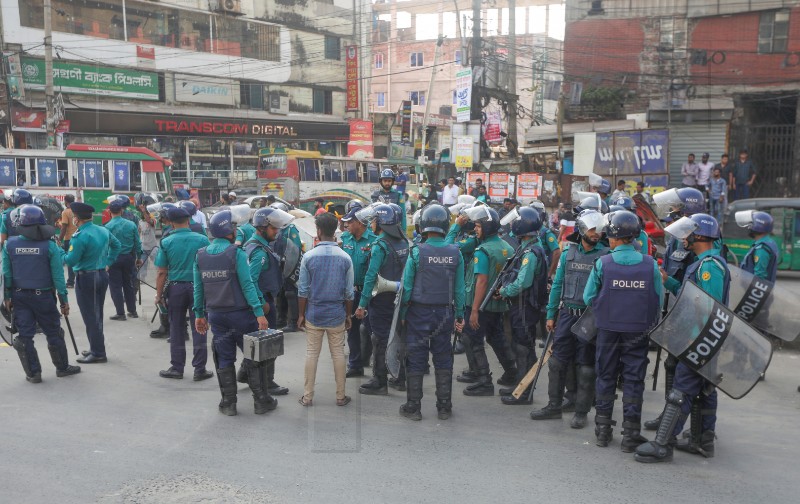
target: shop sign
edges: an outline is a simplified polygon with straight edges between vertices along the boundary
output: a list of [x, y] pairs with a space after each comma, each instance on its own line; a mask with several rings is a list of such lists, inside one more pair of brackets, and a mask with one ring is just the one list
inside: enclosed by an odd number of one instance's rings
[[233, 107], [240, 99], [238, 83], [229, 79], [183, 75], [175, 75], [175, 100], [179, 102], [198, 103], [202, 104], [223, 105]]
[[346, 61], [346, 107], [347, 111], [357, 111], [359, 108], [359, 89], [358, 58], [358, 51], [357, 46], [352, 45], [345, 47]]

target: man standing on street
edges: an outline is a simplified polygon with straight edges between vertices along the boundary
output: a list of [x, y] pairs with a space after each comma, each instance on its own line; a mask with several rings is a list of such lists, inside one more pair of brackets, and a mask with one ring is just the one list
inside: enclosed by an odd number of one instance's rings
[[85, 327], [91, 349], [76, 361], [87, 364], [107, 362], [103, 329], [103, 307], [109, 282], [108, 267], [116, 261], [121, 249], [121, 243], [107, 229], [92, 223], [95, 208], [89, 204], [75, 202], [71, 205], [77, 229], [72, 238], [68, 252], [64, 258], [65, 263], [74, 268], [76, 275], [76, 286], [75, 290], [78, 304]]
[[138, 318], [136, 307], [136, 293], [134, 285], [135, 267], [141, 266], [142, 248], [137, 225], [122, 217], [123, 205], [119, 200], [115, 200], [108, 206], [112, 217], [106, 225], [107, 230], [121, 243], [121, 248], [116, 260], [109, 268], [109, 288], [112, 300], [116, 309], [116, 316], [109, 317], [112, 321], [126, 321], [125, 309], [127, 305], [128, 317]]
[[481, 178], [477, 178], [475, 181], [475, 187], [470, 190], [469, 194], [476, 198], [478, 197], [480, 192], [479, 189], [482, 185], [483, 187], [483, 182]]
[[395, 180], [396, 190], [401, 194], [405, 194], [407, 182], [408, 182], [408, 176], [404, 172], [403, 167], [398, 167], [398, 174]]
[[747, 149], [742, 149], [739, 154], [739, 159], [732, 168], [731, 174], [730, 187], [735, 191], [734, 200], [746, 199], [750, 199], [750, 189], [756, 178], [756, 168], [754, 164], [749, 158]]
[[316, 198], [314, 204], [314, 216], [318, 216], [322, 214], [327, 212], [324, 205], [324, 199], [322, 198]]
[[682, 182], [682, 187], [696, 187], [697, 183], [698, 166], [695, 162], [695, 156], [693, 153], [689, 153], [687, 162], [683, 164], [681, 168]]
[[[62, 245], [65, 254], [69, 249], [70, 240], [77, 229], [73, 222], [73, 213], [69, 206], [75, 201], [75, 196], [71, 194], [67, 194], [64, 198], [65, 208], [60, 217], [58, 222], [60, 226], [59, 241]], [[69, 266], [67, 267], [68, 277], [66, 283], [66, 288], [74, 288], [75, 278], [74, 270]]]
[[726, 193], [726, 201], [733, 201], [734, 194], [731, 187], [732, 183], [732, 166], [729, 162], [729, 158], [728, 154], [722, 154], [721, 158], [720, 163], [716, 164], [715, 168], [720, 170], [721, 177], [725, 182], [727, 187], [728, 193]]
[[457, 203], [459, 192], [458, 188], [455, 184], [455, 180], [454, 177], [449, 177], [447, 181], [447, 185], [443, 188], [442, 193], [442, 202], [445, 207], [449, 207]]
[[320, 243], [304, 256], [301, 263], [298, 287], [299, 314], [297, 326], [307, 332], [307, 349], [304, 392], [298, 402], [304, 406], [312, 406], [317, 366], [323, 335], [327, 333], [329, 347], [333, 363], [336, 386], [336, 406], [346, 406], [352, 399], [345, 395], [346, 366], [343, 348], [346, 331], [351, 328], [351, 316], [353, 305], [353, 283], [354, 279], [353, 264], [350, 256], [337, 246], [334, 235], [338, 225], [337, 219], [332, 214], [324, 214], [314, 218]]
[[707, 195], [707, 190], [714, 165], [715, 164], [709, 161], [710, 156], [707, 152], [702, 155], [701, 161], [698, 165], [697, 176], [697, 189]]

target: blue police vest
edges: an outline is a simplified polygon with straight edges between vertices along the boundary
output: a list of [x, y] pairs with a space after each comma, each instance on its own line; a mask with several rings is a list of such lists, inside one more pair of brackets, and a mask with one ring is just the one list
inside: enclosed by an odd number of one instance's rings
[[393, 203], [399, 205], [400, 199], [400, 194], [396, 191], [392, 190], [388, 192], [384, 192], [383, 190], [376, 190], [371, 196], [372, 202], [382, 201], [385, 203]]
[[548, 300], [547, 289], [547, 262], [545, 252], [541, 245], [538, 241], [529, 241], [523, 247], [519, 249], [515, 255], [507, 275], [501, 282], [501, 286], [505, 286], [515, 281], [519, 274], [525, 254], [530, 251], [536, 256], [538, 272], [535, 272], [534, 280], [532, 285], [520, 293], [523, 302], [527, 302], [531, 306], [537, 309], [546, 305]]
[[[561, 299], [562, 302], [578, 307], [585, 307], [583, 299], [583, 294], [596, 259], [608, 252], [607, 248], [597, 244], [590, 255], [579, 251], [579, 244], [570, 244], [566, 252], [566, 258]], [[599, 249], [599, 253], [594, 251]]]
[[743, 270], [752, 273], [755, 271], [755, 254], [756, 250], [761, 249], [767, 250], [770, 256], [770, 263], [767, 269], [768, 275], [766, 279], [773, 283], [776, 281], [778, 261], [778, 254], [779, 252], [777, 246], [773, 241], [770, 240], [753, 245], [744, 258], [741, 266]]
[[415, 280], [411, 298], [411, 302], [428, 305], [447, 305], [452, 304], [454, 297], [455, 276], [459, 259], [459, 251], [456, 245], [448, 245], [444, 247], [435, 247], [426, 243], [422, 243], [417, 246], [419, 253]]
[[723, 291], [723, 302], [726, 306], [729, 301], [729, 291], [731, 276], [725, 259], [720, 256], [714, 255], [703, 257], [703, 260], [695, 261], [686, 268], [684, 279], [692, 282], [697, 285], [696, 274], [697, 270], [701, 267], [704, 262], [709, 260], [713, 260], [724, 270]]
[[654, 285], [654, 259], [644, 255], [641, 263], [632, 265], [622, 265], [615, 262], [612, 255], [606, 255], [599, 259], [602, 265], [603, 284], [592, 306], [598, 328], [611, 331], [637, 333], [644, 332], [651, 328], [657, 320], [660, 307], [658, 294]]
[[46, 240], [36, 241], [22, 240], [18, 235], [8, 240], [6, 246], [10, 261], [13, 278], [13, 287], [23, 289], [50, 289], [54, 287], [50, 268], [49, 247], [50, 242]]
[[189, 227], [192, 232], [193, 232], [204, 235], [205, 236], [206, 234], [201, 224], [191, 221], [190, 220]]
[[197, 261], [201, 276], [206, 304], [206, 309], [210, 312], [227, 312], [248, 309], [249, 307], [239, 282], [236, 270], [236, 255], [238, 248], [234, 246], [229, 246], [221, 254], [210, 255], [205, 247], [197, 251]]
[[[382, 248], [385, 253], [384, 261], [379, 270], [379, 275], [387, 280], [394, 281], [401, 281], [409, 251], [408, 244], [405, 239], [396, 239], [383, 236], [373, 244]], [[384, 302], [391, 302], [394, 298], [396, 294], [389, 292], [385, 292], [379, 294], [372, 299]]]
[[10, 212], [2, 217], [5, 223], [6, 233], [8, 237], [16, 236], [20, 235], [16, 226], [12, 224], [10, 217]]
[[254, 240], [251, 240], [245, 244], [244, 248], [249, 260], [256, 249], [261, 248], [265, 252], [269, 262], [269, 266], [267, 270], [261, 269], [258, 279], [258, 287], [262, 293], [268, 293], [276, 297], [282, 287], [283, 279], [280, 258], [268, 247]]
[[694, 259], [694, 254], [690, 251], [685, 249], [682, 241], [671, 238], [667, 244], [663, 262], [663, 266], [668, 276], [672, 277], [681, 282], [684, 276], [687, 265], [691, 264]]

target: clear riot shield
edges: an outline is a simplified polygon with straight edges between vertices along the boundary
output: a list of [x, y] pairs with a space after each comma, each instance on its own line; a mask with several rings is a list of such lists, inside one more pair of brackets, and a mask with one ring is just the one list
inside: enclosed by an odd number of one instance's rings
[[729, 296], [729, 307], [741, 318], [757, 329], [788, 342], [794, 341], [800, 334], [800, 304], [797, 300], [797, 296], [780, 286], [758, 277], [735, 266], [729, 265], [731, 276]]
[[387, 344], [386, 359], [387, 369], [393, 378], [398, 378], [402, 361], [405, 357], [406, 331], [404, 326], [399, 326], [399, 315], [403, 290], [403, 285], [401, 281], [395, 300], [395, 304], [393, 317], [390, 328], [389, 336], [389, 340]]
[[286, 248], [284, 252], [283, 276], [285, 280], [291, 278], [296, 282], [299, 278], [299, 267], [302, 256], [302, 252], [292, 240], [287, 235], [286, 240]]
[[692, 282], [686, 282], [672, 310], [650, 334], [650, 339], [734, 399], [742, 398], [756, 385], [768, 366], [772, 356], [772, 345], [765, 337], [723, 305], [719, 303]]
[[159, 247], [154, 247], [147, 256], [142, 257], [143, 264], [139, 269], [137, 273], [137, 277], [140, 282], [154, 289], [156, 288], [156, 279], [158, 268], [155, 264], [155, 260], [159, 252]]

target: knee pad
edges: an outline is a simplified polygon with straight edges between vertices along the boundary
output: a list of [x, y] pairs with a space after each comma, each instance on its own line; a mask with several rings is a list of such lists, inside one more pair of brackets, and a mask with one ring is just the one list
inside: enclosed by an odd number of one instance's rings
[[667, 403], [675, 405], [679, 407], [683, 405], [685, 401], [684, 393], [674, 388], [672, 388], [667, 396]]
[[[588, 381], [590, 382], [596, 380], [596, 372], [594, 366], [589, 366], [581, 365], [577, 367], [577, 377], [579, 381]], [[552, 356], [551, 359], [552, 362]]]

